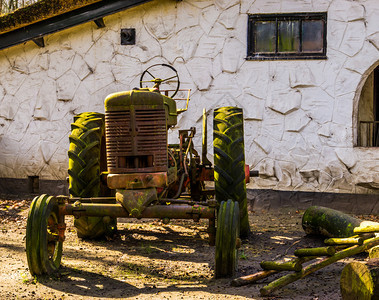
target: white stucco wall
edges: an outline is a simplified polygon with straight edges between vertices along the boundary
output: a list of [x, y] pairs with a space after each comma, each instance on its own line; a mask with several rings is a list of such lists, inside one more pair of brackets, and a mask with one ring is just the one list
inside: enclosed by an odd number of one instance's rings
[[[211, 1], [187, 0], [179, 2], [167, 0], [153, 2], [104, 18], [106, 28], [98, 29], [92, 22], [45, 37], [45, 48], [40, 48], [31, 42], [0, 51], [0, 177], [19, 178], [36, 175], [43, 179], [64, 179], [67, 175], [68, 136], [73, 115], [85, 111], [104, 111], [103, 100], [110, 93], [138, 86], [140, 73], [153, 63], [169, 63], [177, 69], [181, 79], [181, 86], [193, 89], [189, 110], [179, 117], [178, 128], [184, 129], [195, 125], [201, 133], [201, 114], [204, 106], [211, 117], [213, 108], [228, 105], [236, 105], [244, 108], [246, 161], [252, 168], [260, 170], [262, 178], [255, 179], [248, 187], [293, 190], [364, 193], [376, 191], [357, 186], [361, 184], [379, 187], [379, 149], [355, 147], [357, 110], [360, 91], [368, 75], [379, 62], [379, 2], [375, 0], [254, 0]], [[327, 60], [246, 61], [247, 17], [251, 13], [319, 12], [328, 11]], [[135, 28], [137, 42], [132, 46], [120, 46], [120, 28]], [[176, 140], [177, 130], [170, 134], [170, 141]], [[199, 133], [196, 144], [201, 145]], [[209, 137], [209, 150], [212, 142]], [[209, 121], [209, 133], [212, 126]]]

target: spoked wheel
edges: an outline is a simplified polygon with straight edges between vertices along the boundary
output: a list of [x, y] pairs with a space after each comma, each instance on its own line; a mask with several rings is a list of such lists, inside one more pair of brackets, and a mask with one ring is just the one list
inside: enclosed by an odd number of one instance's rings
[[[142, 74], [140, 78], [140, 87], [143, 88], [144, 86], [148, 87], [148, 85], [159, 90], [161, 84], [165, 84], [165, 88], [160, 88], [163, 90], [167, 90], [171, 91], [171, 94], [167, 94], [168, 97], [173, 98], [177, 93], [179, 89], [180, 85], [179, 77], [176, 69], [170, 65], [164, 64], [155, 64], [146, 69]], [[160, 77], [156, 76], [159, 75]]]
[[238, 250], [240, 241], [239, 238], [240, 223], [239, 208], [239, 203], [228, 199], [228, 202], [222, 201], [218, 212], [216, 236], [216, 244], [215, 267], [215, 278], [228, 277], [232, 277], [236, 272], [238, 265]]
[[61, 261], [62, 253], [62, 248], [63, 242], [59, 241], [58, 220], [58, 215], [59, 211], [57, 199], [51, 196], [45, 195], [41, 195], [41, 196], [34, 198], [29, 211], [27, 223], [26, 236], [26, 247], [27, 259], [30, 272], [33, 275], [37, 275], [50, 274], [58, 270]]

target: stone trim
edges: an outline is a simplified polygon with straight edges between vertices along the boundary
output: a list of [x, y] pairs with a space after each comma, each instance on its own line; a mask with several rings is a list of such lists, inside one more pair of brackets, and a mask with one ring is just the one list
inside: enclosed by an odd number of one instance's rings
[[379, 196], [374, 194], [361, 194], [339, 193], [313, 192], [291, 191], [285, 191], [262, 189], [248, 189], [247, 192], [250, 206], [250, 210], [257, 211], [271, 211], [287, 209], [294, 209], [304, 210], [311, 206], [316, 205], [323, 206], [342, 211], [351, 214], [379, 214]]
[[0, 195], [16, 195], [20, 197], [28, 197], [28, 198], [36, 196], [40, 194], [59, 195], [68, 195], [68, 184], [66, 180], [39, 180], [39, 189], [38, 193], [32, 193], [29, 188], [29, 179], [9, 178], [0, 178]]
[[[379, 199], [378, 195], [372, 194], [360, 194], [309, 192], [295, 191], [283, 191], [264, 189], [247, 189], [247, 195], [250, 211], [273, 211], [286, 209], [291, 210], [295, 209], [304, 210], [313, 205], [318, 205], [336, 209], [351, 214], [379, 214]], [[40, 180], [39, 185], [39, 194], [30, 193], [28, 186], [28, 179], [6, 178], [0, 178], [0, 196], [5, 195], [10, 197], [23, 198], [31, 198], [41, 194], [58, 195], [68, 195], [68, 183], [64, 180]]]

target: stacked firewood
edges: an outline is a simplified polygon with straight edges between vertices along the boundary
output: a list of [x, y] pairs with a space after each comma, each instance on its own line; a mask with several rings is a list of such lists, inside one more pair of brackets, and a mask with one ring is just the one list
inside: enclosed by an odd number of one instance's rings
[[[303, 216], [302, 223], [304, 229], [307, 234], [319, 234], [328, 237], [324, 242], [326, 246], [315, 248], [305, 248], [295, 250], [293, 258], [276, 261], [262, 261], [260, 265], [263, 270], [254, 274], [234, 279], [231, 284], [235, 287], [252, 283], [276, 273], [286, 271], [291, 272], [277, 279], [260, 289], [261, 296], [266, 296], [271, 295], [274, 291], [302, 278], [335, 262], [355, 255], [370, 250], [371, 256], [379, 255], [379, 223], [364, 221], [325, 207], [314, 206], [306, 210]], [[361, 263], [355, 262], [347, 265], [342, 273], [341, 280], [341, 293], [344, 299], [379, 299], [379, 257], [366, 263]]]

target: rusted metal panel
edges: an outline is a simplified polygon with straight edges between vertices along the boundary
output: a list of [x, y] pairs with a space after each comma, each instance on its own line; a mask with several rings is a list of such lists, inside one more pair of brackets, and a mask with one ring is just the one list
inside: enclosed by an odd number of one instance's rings
[[156, 187], [165, 187], [167, 184], [167, 172], [160, 172], [158, 173], [141, 173], [119, 174], [109, 174], [107, 177], [107, 186], [111, 189], [138, 189]]
[[150, 109], [143, 107], [131, 106], [129, 110], [119, 111], [107, 111], [105, 115], [108, 170], [109, 174], [115, 174], [137, 172], [167, 172], [167, 137], [166, 112], [164, 108], [154, 109]]
[[245, 180], [246, 184], [249, 183], [250, 183], [250, 169], [249, 165], [245, 164]]
[[198, 180], [201, 181], [214, 181], [214, 170], [213, 168], [205, 167], [201, 167], [199, 171], [199, 176]]

